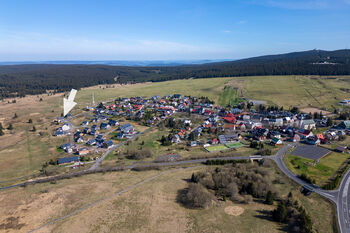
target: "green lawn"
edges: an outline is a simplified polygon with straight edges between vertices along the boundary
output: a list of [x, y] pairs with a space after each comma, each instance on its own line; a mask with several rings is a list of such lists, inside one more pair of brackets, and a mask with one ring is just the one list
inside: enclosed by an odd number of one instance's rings
[[350, 155], [346, 154], [332, 152], [332, 153], [325, 157], [321, 159], [319, 163], [315, 164], [314, 160], [306, 159], [301, 157], [290, 155], [290, 154], [285, 156], [285, 162], [289, 170], [298, 175], [302, 174], [306, 174], [312, 178], [316, 179], [316, 184], [320, 186], [324, 185], [327, 181], [337, 170], [341, 165]]
[[235, 148], [244, 146], [245, 145], [240, 142], [233, 142], [235, 143], [231, 143], [225, 144], [225, 145], [230, 148]]
[[225, 86], [219, 98], [219, 105], [223, 107], [225, 107], [229, 104], [234, 105], [242, 101], [243, 99], [238, 96], [237, 88], [236, 88], [229, 86]]

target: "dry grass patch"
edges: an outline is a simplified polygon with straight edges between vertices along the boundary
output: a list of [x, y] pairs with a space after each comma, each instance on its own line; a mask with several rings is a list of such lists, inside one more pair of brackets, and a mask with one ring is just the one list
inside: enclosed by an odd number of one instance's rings
[[224, 209], [224, 210], [226, 214], [234, 216], [238, 216], [244, 213], [244, 208], [240, 206], [229, 206]]

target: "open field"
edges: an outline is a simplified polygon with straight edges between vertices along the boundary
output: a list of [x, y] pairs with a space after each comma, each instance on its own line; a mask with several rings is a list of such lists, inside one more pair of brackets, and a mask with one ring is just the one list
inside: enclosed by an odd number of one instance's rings
[[239, 98], [238, 93], [238, 87], [226, 86], [225, 86], [222, 93], [221, 94], [219, 98], [218, 103], [220, 106], [225, 107], [229, 104], [234, 105], [242, 101], [242, 98]]
[[224, 145], [212, 145], [214, 146], [209, 146], [204, 149], [208, 150], [210, 152], [219, 151], [228, 149], [229, 148]]
[[[78, 105], [72, 110], [72, 115], [79, 114], [85, 106], [91, 102], [91, 96], [94, 92], [96, 102], [115, 99], [115, 97], [146, 96], [171, 94], [176, 93], [195, 96], [207, 96], [216, 102], [224, 104], [235, 95], [249, 99], [265, 100], [270, 104], [282, 105], [287, 108], [291, 106], [308, 107], [313, 106], [330, 110], [341, 100], [349, 97], [349, 93], [343, 88], [350, 83], [350, 76], [341, 76], [334, 78], [310, 76], [268, 76], [264, 77], [246, 77], [180, 80], [152, 83], [145, 83], [129, 85], [114, 85], [114, 88], [109, 88], [97, 86], [88, 88], [78, 91], [76, 98]], [[57, 138], [50, 136], [56, 126], [51, 124], [52, 120], [59, 116], [62, 111], [62, 93], [51, 96], [44, 95], [34, 96], [28, 96], [24, 98], [16, 98], [16, 103], [8, 103], [7, 99], [0, 103], [0, 121], [6, 128], [11, 122], [15, 129], [11, 131], [5, 131], [5, 135], [1, 136], [0, 153], [0, 173], [1, 181], [38, 172], [45, 161], [64, 155], [56, 150], [57, 146], [68, 140], [67, 138]], [[194, 153], [202, 153], [201, 149], [196, 149], [189, 153], [185, 152], [185, 156], [194, 156]], [[228, 93], [224, 93], [224, 86], [230, 86]], [[33, 125], [37, 128], [36, 132], [29, 132]], [[14, 112], [19, 118], [13, 119]], [[27, 123], [29, 119], [33, 120], [32, 124]], [[40, 131], [44, 136], [38, 136]]]
[[297, 106], [301, 108], [313, 106], [319, 108], [324, 108], [329, 110], [333, 110], [332, 106], [336, 106], [338, 102], [349, 97], [349, 93], [343, 88], [350, 84], [350, 76], [341, 76], [334, 78], [329, 78], [325, 76], [257, 76], [255, 77], [214, 78], [212, 79], [192, 79], [171, 81], [152, 83], [145, 83], [130, 85], [117, 86], [114, 88], [106, 88], [92, 87], [78, 92], [77, 97], [79, 101], [87, 103], [91, 102], [91, 93], [94, 92], [96, 101], [100, 101], [120, 96], [133, 96], [140, 95], [144, 96], [161, 95], [172, 93], [178, 93], [186, 95], [199, 96], [207, 96], [218, 104], [227, 104], [230, 98], [243, 96], [248, 99], [264, 100], [271, 104], [275, 104], [286, 107]]
[[319, 163], [315, 164], [314, 160], [304, 158], [296, 156], [290, 155], [286, 155], [284, 161], [289, 170], [296, 174], [300, 175], [304, 173], [305, 174], [312, 178], [316, 180], [316, 185], [321, 186], [325, 184], [330, 177], [334, 174], [344, 161], [345, 161], [349, 158], [348, 154], [333, 152], [321, 159]]
[[[59, 181], [55, 184], [37, 184], [0, 192], [1, 207], [0, 212], [0, 229], [9, 231], [24, 232], [56, 219], [111, 195], [141, 181], [161, 173], [161, 175], [148, 182], [133, 188], [126, 192], [94, 205], [71, 216], [41, 229], [36, 232], [231, 232], [236, 230], [243, 233], [248, 232], [281, 232], [283, 226], [272, 221], [265, 215], [276, 206], [269, 206], [256, 201], [250, 204], [238, 204], [227, 201], [203, 210], [185, 208], [176, 201], [178, 191], [187, 187], [187, 181], [193, 172], [213, 168], [198, 167], [185, 169], [171, 169], [164, 173], [160, 171], [151, 171], [137, 172], [127, 171], [103, 174], [95, 174], [82, 177]], [[274, 178], [280, 180], [276, 185], [282, 196], [286, 196], [289, 191], [293, 191], [293, 195], [301, 201], [310, 214], [317, 232], [332, 232], [333, 209], [331, 204], [314, 194], [307, 197], [301, 195], [296, 185], [280, 174], [276, 170], [273, 174]], [[236, 216], [227, 214], [227, 207], [237, 206], [244, 210], [241, 214]]]

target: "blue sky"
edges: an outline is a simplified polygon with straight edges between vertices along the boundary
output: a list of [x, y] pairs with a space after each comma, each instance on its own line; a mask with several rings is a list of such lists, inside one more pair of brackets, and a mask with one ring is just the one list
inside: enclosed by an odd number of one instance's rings
[[0, 61], [75, 60], [168, 60], [191, 59], [235, 59], [253, 56], [307, 50], [316, 48], [328, 50], [350, 48], [350, 0], [201, 0], [163, 0], [159, 1], [145, 0], [73, 0], [0, 0]]

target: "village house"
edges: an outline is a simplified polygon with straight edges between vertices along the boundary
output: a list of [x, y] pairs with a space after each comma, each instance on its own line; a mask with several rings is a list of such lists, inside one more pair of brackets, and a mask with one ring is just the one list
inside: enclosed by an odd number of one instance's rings
[[124, 134], [132, 134], [134, 132], [134, 128], [131, 124], [127, 123], [128, 124], [125, 124], [119, 127], [118, 130], [119, 130]]
[[112, 147], [113, 147], [113, 142], [111, 140], [107, 140], [109, 141], [104, 142], [102, 146], [103, 148], [107, 148], [108, 149]]
[[81, 156], [86, 155], [89, 153], [89, 149], [87, 147], [84, 147], [77, 149], [77, 154]]
[[283, 119], [281, 118], [277, 118], [275, 119], [270, 119], [269, 121], [269, 125], [276, 126], [282, 126], [283, 124]]
[[195, 141], [191, 141], [189, 145], [192, 147], [197, 146], [197, 142]]
[[279, 138], [275, 137], [273, 138], [272, 138], [270, 143], [272, 143], [270, 144], [275, 146], [283, 144], [283, 143]]
[[346, 105], [350, 105], [350, 100], [344, 99], [343, 101], [339, 102], [339, 104]]
[[108, 125], [112, 126], [116, 126], [120, 124], [116, 121], [111, 119], [108, 121]]
[[318, 137], [314, 136], [309, 136], [311, 137], [307, 137], [305, 141], [305, 143], [309, 144], [310, 145], [319, 145], [320, 143], [320, 139]]
[[293, 142], [300, 142], [301, 138], [298, 134], [294, 134], [294, 135], [292, 139]]
[[247, 129], [251, 129], [260, 128], [262, 127], [262, 123], [260, 122], [255, 121], [251, 121], [247, 123], [246, 124]]
[[74, 140], [76, 143], [80, 143], [84, 142], [84, 139], [80, 136], [76, 137], [75, 136]]
[[96, 140], [95, 139], [91, 139], [87, 141], [86, 144], [92, 146], [96, 144]]
[[174, 135], [170, 138], [170, 141], [173, 143], [180, 143], [181, 141], [180, 136], [177, 134], [176, 134]]
[[59, 158], [57, 159], [57, 163], [58, 165], [63, 164], [75, 162], [79, 162], [79, 160], [78, 156], [72, 156], [74, 157]]
[[257, 140], [258, 141], [265, 141], [269, 132], [269, 130], [267, 129], [262, 128], [258, 128], [252, 131], [253, 139]]
[[61, 128], [63, 131], [67, 131], [71, 129], [70, 128], [69, 124], [65, 123], [66, 124], [63, 124]]
[[337, 146], [337, 148], [335, 150], [336, 152], [341, 153], [345, 153], [347, 151], [347, 147], [345, 146]]
[[101, 131], [102, 130], [106, 130], [110, 128], [110, 127], [111, 126], [106, 123], [101, 123], [100, 126]]
[[312, 130], [312, 129], [316, 128], [316, 124], [314, 120], [312, 119], [301, 119], [303, 120], [299, 120], [299, 122], [298, 127], [302, 129], [308, 130]]
[[188, 125], [191, 126], [192, 124], [191, 120], [187, 119], [183, 119], [182, 122], [184, 125]]
[[350, 120], [346, 120], [348, 121], [344, 121], [339, 124], [336, 128], [339, 129], [343, 130], [348, 129], [350, 129]]
[[66, 143], [67, 144], [63, 144], [59, 147], [62, 149], [66, 152], [69, 153], [73, 153], [73, 151], [76, 147], [74, 144]]
[[269, 131], [268, 136], [271, 138], [276, 138], [281, 139], [281, 133], [277, 131]]
[[217, 138], [214, 138], [210, 140], [210, 143], [213, 145], [219, 144], [217, 143], [219, 142]]
[[314, 136], [311, 130], [301, 129], [300, 129], [296, 131], [296, 135], [297, 134], [299, 135], [301, 139], [305, 139], [311, 136]]
[[237, 141], [242, 140], [242, 138], [241, 134], [227, 134], [225, 135], [219, 135], [218, 137], [220, 144], [224, 144], [232, 142], [236, 142]]

